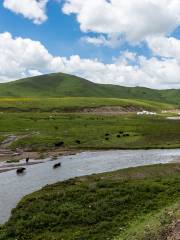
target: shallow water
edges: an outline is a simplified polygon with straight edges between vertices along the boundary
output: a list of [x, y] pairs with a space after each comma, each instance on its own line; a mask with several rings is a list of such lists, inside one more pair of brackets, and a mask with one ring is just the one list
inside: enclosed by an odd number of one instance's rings
[[[78, 176], [89, 175], [95, 173], [107, 172], [115, 170], [120, 169], [139, 166], [160, 163], [167, 163], [172, 161], [180, 156], [180, 149], [175, 149], [173, 150], [117, 150], [109, 151], [87, 152], [80, 153], [72, 156], [67, 156], [61, 157], [55, 161], [50, 161], [36, 165], [27, 166], [27, 172], [23, 175], [17, 175], [15, 170], [3, 173], [0, 174], [0, 223], [3, 223], [8, 220], [12, 209], [15, 207], [22, 197], [39, 189], [46, 185], [61, 181]], [[61, 160], [62, 165], [61, 168], [53, 169], [53, 165]]]

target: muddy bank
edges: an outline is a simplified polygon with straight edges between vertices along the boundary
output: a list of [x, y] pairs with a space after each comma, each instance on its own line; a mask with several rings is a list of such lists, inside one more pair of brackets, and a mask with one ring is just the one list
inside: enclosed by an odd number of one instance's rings
[[[18, 154], [14, 152], [7, 152], [7, 154], [1, 154], [0, 157], [0, 173], [1, 173], [15, 169], [19, 168], [17, 167], [28, 166], [38, 164], [45, 162], [49, 160], [55, 160], [59, 157], [63, 156], [67, 156], [74, 155], [83, 151], [78, 150], [64, 150], [56, 149], [58, 150], [54, 150], [41, 153], [39, 152], [32, 152], [22, 151], [22, 152]], [[29, 157], [29, 163], [25, 163], [27, 162], [25, 161], [26, 157]]]
[[180, 163], [180, 156], [178, 157], [177, 157], [171, 162], [176, 163]]
[[9, 169], [5, 169], [1, 170], [0, 168], [0, 173], [1, 173], [13, 170], [13, 168]]
[[83, 151], [84, 150], [75, 150], [61, 149], [51, 150], [44, 152], [40, 152], [30, 151], [22, 150], [22, 149], [18, 151], [10, 151], [6, 153], [2, 153], [0, 149], [0, 162], [5, 161], [9, 161], [14, 162], [19, 161], [28, 157], [31, 159], [36, 160], [48, 158], [52, 157], [53, 158], [60, 156], [73, 155], [77, 153], [79, 153]]

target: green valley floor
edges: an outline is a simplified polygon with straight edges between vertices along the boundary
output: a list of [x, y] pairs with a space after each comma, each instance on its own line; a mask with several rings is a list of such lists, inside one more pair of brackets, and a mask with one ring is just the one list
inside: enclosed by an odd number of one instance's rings
[[2, 142], [10, 136], [17, 136], [8, 148], [14, 149], [18, 148], [25, 149], [29, 151], [37, 151], [41, 152], [45, 150], [50, 150], [58, 148], [62, 150], [106, 149], [133, 149], [164, 148], [176, 148], [180, 147], [180, 120], [175, 120], [167, 119], [163, 116], [137, 116], [134, 114], [129, 114], [113, 116], [107, 116], [83, 114], [43, 113], [39, 112], [15, 113], [3, 112], [0, 116], [0, 141]]
[[[0, 227], [0, 240], [109, 240], [166, 240], [170, 235], [172, 227], [180, 218], [180, 209], [179, 205], [180, 195], [180, 164], [172, 162], [172, 164], [143, 167], [121, 170], [114, 172], [78, 178], [48, 186], [37, 192], [25, 197], [12, 212], [10, 220], [4, 225]], [[0, 154], [0, 161], [17, 161], [27, 156], [34, 158], [46, 158], [48, 152], [53, 156], [61, 154], [87, 150], [118, 149], [142, 149], [165, 148], [180, 148], [180, 120], [167, 119], [168, 116], [177, 116], [179, 109], [174, 113], [168, 112], [177, 108], [179, 106], [170, 104], [145, 100], [133, 100], [109, 98], [68, 98], [11, 98], [0, 98]], [[137, 111], [146, 110], [156, 112], [156, 115], [137, 115]]]

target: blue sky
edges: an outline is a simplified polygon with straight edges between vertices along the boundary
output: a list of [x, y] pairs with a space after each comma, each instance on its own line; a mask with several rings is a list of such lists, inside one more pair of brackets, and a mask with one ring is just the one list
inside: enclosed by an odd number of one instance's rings
[[[132, 0], [130, 5], [124, 0], [122, 0], [123, 5], [117, 0], [105, 1], [107, 0], [98, 0], [91, 3], [87, 0], [64, 0], [60, 1], [52, 0], [41, 0], [43, 7], [39, 4], [37, 0], [25, 0], [22, 7], [22, 0], [3, 0], [0, 4], [0, 32], [2, 40], [0, 44], [0, 49], [11, 49], [10, 44], [13, 46], [12, 54], [6, 54], [4, 50], [0, 57], [0, 63], [8, 59], [12, 64], [11, 71], [8, 72], [8, 66], [1, 64], [0, 77], [1, 82], [8, 81], [31, 75], [60, 71], [81, 76], [98, 83], [108, 83], [131, 86], [139, 85], [156, 88], [180, 88], [180, 78], [176, 76], [180, 73], [180, 60], [176, 53], [180, 53], [180, 17], [180, 6], [178, 7], [176, 0], [164, 0], [160, 3], [157, 3], [153, 0]], [[33, 48], [33, 57], [37, 54], [35, 58], [40, 59], [38, 63], [26, 58], [22, 65], [16, 57], [16, 52], [15, 43], [19, 52], [23, 50], [19, 46], [26, 44], [25, 50]], [[16, 64], [19, 70], [12, 71]], [[6, 31], [10, 36], [3, 35]], [[38, 40], [41, 46], [36, 46]], [[47, 53], [42, 53], [44, 47]], [[16, 39], [21, 37], [21, 41]], [[32, 6], [32, 12], [29, 10]], [[5, 44], [9, 41], [9, 45]], [[30, 42], [25, 41], [29, 39]]]
[[120, 46], [115, 48], [111, 48], [102, 46], [93, 46], [93, 45], [84, 43], [81, 39], [85, 36], [96, 36], [97, 34], [92, 32], [88, 33], [83, 33], [80, 29], [79, 25], [74, 15], [69, 16], [64, 14], [61, 9], [63, 2], [59, 3], [55, 1], [49, 1], [47, 11], [48, 21], [40, 25], [37, 25], [20, 15], [15, 14], [12, 12], [4, 8], [1, 2], [0, 9], [0, 14], [1, 18], [0, 25], [0, 32], [10, 32], [12, 35], [17, 37], [20, 36], [24, 38], [28, 38], [39, 41], [54, 55], [61, 55], [67, 57], [78, 54], [83, 58], [97, 58], [102, 61], [106, 63], [111, 63], [113, 58], [114, 57], [118, 57], [121, 51], [128, 50], [136, 52], [145, 55], [149, 55], [149, 51], [143, 44], [134, 47], [126, 43]]
[[66, 56], [70, 56], [77, 53], [75, 53], [76, 47], [81, 48], [79, 41], [82, 34], [79, 29], [78, 23], [75, 21], [73, 16], [68, 16], [64, 14], [60, 11], [60, 5], [56, 2], [52, 1], [48, 3], [48, 8], [47, 12], [48, 16], [48, 21], [41, 25], [37, 25], [20, 15], [15, 14], [12, 12], [4, 8], [1, 2], [0, 7], [0, 14], [1, 18], [0, 27], [0, 31], [3, 32], [7, 31], [12, 33], [14, 37], [15, 36], [20, 36], [24, 38], [29, 38], [40, 41], [54, 54], [61, 54]]

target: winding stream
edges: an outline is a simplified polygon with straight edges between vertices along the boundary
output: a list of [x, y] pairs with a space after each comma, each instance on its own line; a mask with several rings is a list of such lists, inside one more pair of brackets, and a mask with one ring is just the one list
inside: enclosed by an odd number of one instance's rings
[[[26, 166], [27, 170], [25, 174], [20, 176], [17, 175], [15, 170], [10, 171], [6, 172], [0, 174], [0, 224], [1, 224], [7, 221], [10, 215], [11, 211], [16, 205], [22, 197], [39, 189], [48, 184], [52, 184], [56, 182], [79, 176], [88, 175], [95, 173], [109, 172], [114, 170], [145, 165], [160, 163], [167, 163], [172, 161], [180, 156], [180, 149], [174, 149], [172, 150], [115, 150], [109, 151], [87, 152], [80, 153], [72, 156], [67, 156], [61, 157], [54, 161], [48, 161], [36, 165], [32, 165]], [[53, 165], [61, 160], [62, 166], [58, 169], [53, 169]]]

